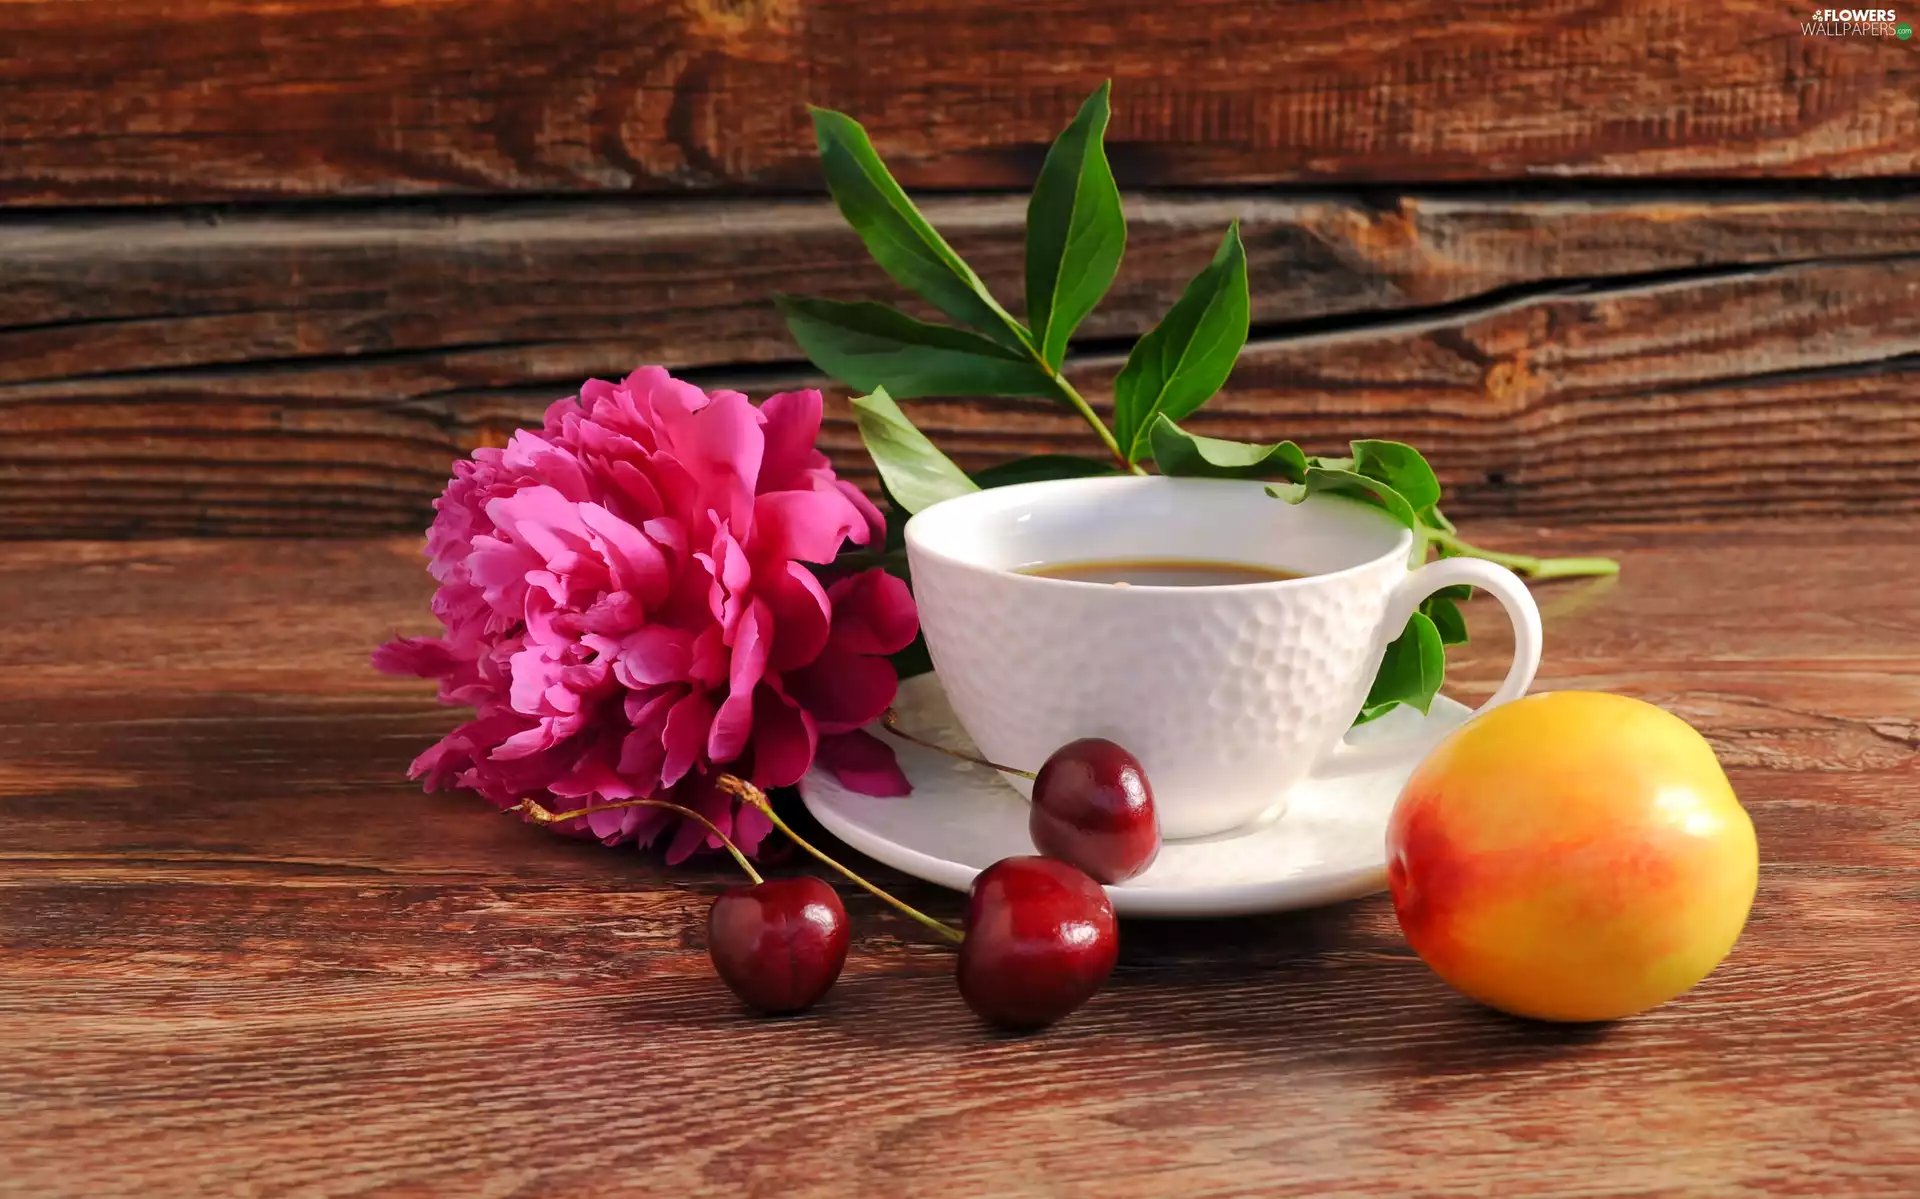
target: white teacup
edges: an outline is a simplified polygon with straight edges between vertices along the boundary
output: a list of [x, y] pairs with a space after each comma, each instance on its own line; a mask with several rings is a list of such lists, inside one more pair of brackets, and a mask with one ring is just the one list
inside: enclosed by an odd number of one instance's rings
[[[1343, 743], [1386, 650], [1421, 601], [1444, 586], [1469, 583], [1497, 597], [1516, 627], [1515, 657], [1506, 679], [1482, 710], [1524, 695], [1539, 664], [1542, 636], [1538, 610], [1522, 582], [1504, 567], [1456, 557], [1409, 569], [1413, 535], [1379, 510], [1347, 498], [1319, 494], [1296, 506], [1269, 496], [1258, 482], [1135, 476], [1048, 481], [983, 491], [942, 502], [915, 515], [904, 531], [920, 618], [935, 667], [955, 713], [983, 755], [994, 761], [1033, 771], [1059, 746], [1079, 737], [1108, 737], [1136, 754], [1151, 781], [1163, 837], [1187, 838], [1217, 834], [1283, 810], [1288, 790], [1309, 774], [1408, 755], [1420, 746]], [[1020, 573], [1035, 566], [1147, 559], [1217, 560], [1297, 573], [1307, 577], [1214, 586], [1116, 586]], [[1007, 776], [1025, 794], [1031, 784]]]

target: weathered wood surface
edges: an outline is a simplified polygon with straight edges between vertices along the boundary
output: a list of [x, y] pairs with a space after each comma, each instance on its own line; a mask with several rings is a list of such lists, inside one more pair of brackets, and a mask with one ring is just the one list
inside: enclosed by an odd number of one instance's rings
[[[417, 528], [453, 457], [528, 420], [583, 379], [654, 360], [757, 395], [812, 381], [767, 301], [782, 288], [855, 296], [890, 292], [827, 202], [703, 205], [588, 203], [448, 214], [47, 217], [0, 228], [0, 454], [0, 536], [360, 532]], [[1119, 346], [1162, 314], [1236, 212], [1244, 217], [1253, 264], [1256, 334], [1231, 385], [1195, 423], [1214, 433], [1332, 446], [1357, 435], [1407, 438], [1434, 459], [1461, 513], [1593, 518], [1731, 514], [1752, 506], [1809, 511], [1905, 511], [1920, 503], [1920, 372], [1920, 201], [1765, 198], [1579, 202], [1405, 195], [1388, 200], [1136, 196], [1129, 259], [1073, 370], [1101, 405]], [[1083, 450], [1091, 440], [1069, 412], [1038, 400], [918, 404], [926, 429], [969, 468], [1035, 450]], [[1009, 300], [1019, 297], [1021, 204], [1012, 198], [936, 201], [930, 213]], [[872, 480], [845, 409], [836, 402], [824, 442], [850, 476]]]
[[[898, 299], [930, 319], [943, 319], [886, 279], [829, 200], [689, 201], [636, 200], [473, 205], [437, 210], [405, 205], [334, 214], [325, 210], [15, 215], [0, 222], [0, 385], [157, 370], [424, 352], [522, 351], [523, 381], [564, 384], [607, 364], [646, 358], [689, 368], [792, 361], [798, 353], [768, 299], [779, 291]], [[1083, 340], [1135, 337], [1152, 326], [1211, 255], [1230, 220], [1242, 221], [1256, 330], [1446, 305], [1525, 287], [1826, 260], [1885, 260], [1920, 254], [1920, 196], [1841, 198], [1757, 192], [1735, 195], [1560, 199], [1406, 193], [1387, 196], [1140, 193], [1128, 197], [1129, 244], [1118, 283], [1081, 330]], [[923, 209], [1014, 312], [1023, 311], [1024, 197], [928, 198]]]
[[[1920, 523], [1907, 519], [1538, 532], [1518, 525], [1481, 530], [1495, 545], [1619, 553], [1621, 579], [1541, 588], [1549, 635], [1542, 686], [1614, 689], [1668, 705], [1707, 733], [1756, 822], [1764, 861], [1754, 919], [1730, 959], [1695, 992], [1647, 1016], [1599, 1029], [1552, 1029], [1490, 1015], [1450, 992], [1409, 954], [1380, 898], [1307, 914], [1181, 926], [1129, 923], [1116, 980], [1082, 1012], [1043, 1037], [1010, 1040], [984, 1031], [956, 998], [949, 954], [861, 895], [848, 895], [858, 934], [844, 979], [817, 1013], [777, 1022], [742, 1015], [706, 965], [701, 917], [727, 873], [714, 864], [669, 873], [642, 855], [561, 842], [458, 796], [421, 796], [399, 776], [409, 758], [452, 719], [418, 685], [371, 674], [365, 650], [388, 632], [421, 628], [428, 588], [413, 542], [28, 543], [0, 547], [9, 613], [0, 633], [0, 1062], [0, 1192], [25, 1195], [375, 1194], [1190, 1195], [1912, 1195], [1920, 1183], [1920, 795]], [[1462, 696], [1484, 695], [1505, 660], [1497, 613], [1477, 611]], [[957, 896], [875, 872], [936, 912], [957, 913]]]
[[1234, 0], [1067, 0], [954, 4], [933, 0], [452, 0], [398, 6], [373, 0], [121, 0], [107, 17], [94, 5], [13, 0], [0, 6], [0, 202], [34, 204], [309, 196], [818, 187], [804, 106], [809, 102], [854, 112], [907, 181], [924, 186], [997, 187], [1026, 185], [1044, 147], [1101, 78], [1115, 78], [1114, 160], [1124, 182], [1170, 184], [1342, 179], [1412, 180], [1624, 176], [1892, 176], [1920, 169], [1920, 57], [1897, 39], [1806, 37], [1809, 6], [1795, 1], [1564, 0], [1555, 4], [1407, 0], [1381, 5]]

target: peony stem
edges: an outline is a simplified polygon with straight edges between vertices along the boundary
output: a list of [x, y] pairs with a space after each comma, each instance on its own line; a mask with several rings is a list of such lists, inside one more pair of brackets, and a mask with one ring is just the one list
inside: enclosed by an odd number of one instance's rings
[[761, 789], [731, 774], [720, 774], [715, 780], [716, 786], [758, 809], [797, 846], [879, 899], [955, 943], [963, 941], [963, 934], [949, 925], [924, 914], [858, 875], [795, 833], [773, 809], [769, 799]]
[[761, 884], [764, 880], [736, 844], [705, 816], [691, 809], [671, 802], [649, 799], [633, 799], [607, 803], [560, 813], [552, 812], [528, 798], [504, 810], [508, 812], [519, 812], [535, 823], [544, 824], [562, 823], [588, 815], [593, 812], [641, 807], [649, 807], [675, 812], [704, 826], [721, 841], [755, 885]]
[[1466, 542], [1449, 530], [1428, 528], [1425, 532], [1428, 543], [1446, 548], [1455, 555], [1481, 559], [1506, 567], [1525, 577], [1542, 579], [1570, 577], [1619, 575], [1620, 565], [1615, 559], [1600, 557], [1545, 558], [1488, 550]]
[[889, 707], [882, 716], [883, 727], [894, 736], [914, 744], [958, 759], [985, 766], [998, 771], [1032, 780], [1038, 776], [1033, 772], [996, 763], [989, 760], [928, 741], [899, 727], [897, 713], [893, 708]]

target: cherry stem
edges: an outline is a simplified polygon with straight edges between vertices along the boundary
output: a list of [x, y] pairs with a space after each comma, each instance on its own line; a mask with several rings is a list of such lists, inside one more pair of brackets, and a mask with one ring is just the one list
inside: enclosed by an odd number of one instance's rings
[[654, 799], [634, 799], [611, 802], [565, 812], [555, 813], [528, 799], [503, 810], [507, 812], [519, 812], [535, 823], [544, 825], [562, 823], [597, 812], [642, 807], [649, 807], [675, 812], [704, 826], [721, 841], [753, 883], [757, 886], [765, 881], [733, 841], [704, 815], [678, 804]]
[[872, 895], [955, 943], [963, 941], [963, 934], [949, 925], [926, 915], [858, 875], [798, 835], [774, 810], [766, 794], [757, 786], [729, 774], [720, 774], [715, 780], [716, 785], [722, 790], [757, 808], [794, 844]]
[[1033, 772], [996, 763], [986, 759], [938, 744], [908, 732], [899, 727], [897, 713], [890, 706], [882, 716], [883, 727], [894, 736], [911, 743], [958, 759], [985, 766], [998, 771], [1032, 780], [1038, 776]]

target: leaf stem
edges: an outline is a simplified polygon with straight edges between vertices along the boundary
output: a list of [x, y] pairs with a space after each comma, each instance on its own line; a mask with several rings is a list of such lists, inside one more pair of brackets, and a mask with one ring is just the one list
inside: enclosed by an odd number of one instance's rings
[[1596, 576], [1613, 576], [1621, 573], [1618, 560], [1604, 557], [1545, 558], [1494, 551], [1473, 545], [1449, 531], [1430, 527], [1423, 531], [1429, 543], [1444, 547], [1454, 555], [1476, 558], [1502, 565], [1526, 577], [1541, 579]]
[[753, 883], [757, 885], [765, 881], [733, 841], [706, 817], [698, 812], [675, 803], [651, 799], [634, 799], [612, 802], [555, 814], [529, 798], [503, 810], [521, 813], [534, 823], [545, 825], [567, 822], [596, 812], [641, 807], [650, 807], [675, 812], [704, 826], [721, 841]]
[[955, 943], [963, 941], [963, 934], [949, 925], [924, 914], [853, 872], [798, 835], [774, 810], [766, 794], [757, 786], [729, 774], [720, 774], [714, 782], [722, 790], [757, 808], [797, 846], [884, 902]]
[[1053, 368], [1036, 354], [1035, 358], [1049, 373], [1065, 398], [1079, 412], [1100, 438], [1121, 469], [1137, 475], [1147, 474], [1144, 468], [1128, 459], [1113, 434], [1093, 410], [1090, 405], [1064, 375]]

